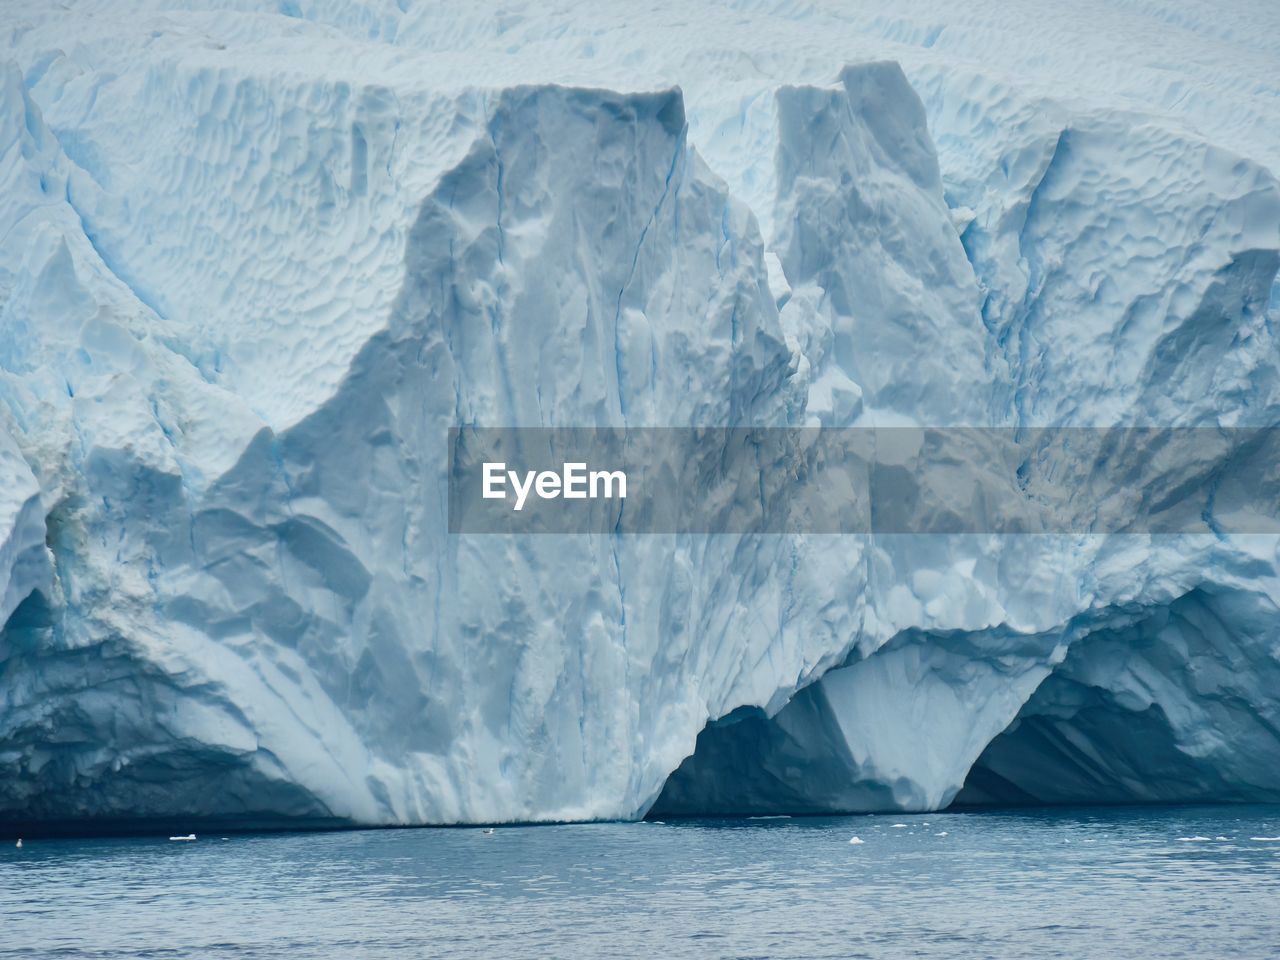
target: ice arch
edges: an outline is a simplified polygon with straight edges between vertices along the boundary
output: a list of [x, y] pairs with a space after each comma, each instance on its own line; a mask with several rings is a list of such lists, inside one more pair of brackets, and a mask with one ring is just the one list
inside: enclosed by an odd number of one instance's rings
[[1063, 663], [1042, 683], [1007, 730], [993, 740], [973, 767], [956, 803], [967, 804], [1273, 801], [1280, 795], [1280, 714], [1257, 691], [1273, 687], [1280, 677], [1275, 645], [1259, 627], [1257, 595], [1241, 592], [1213, 593], [1196, 589], [1129, 628], [1099, 630], [1075, 645]]
[[[972, 656], [980, 649], [993, 650], [998, 635], [908, 635], [859, 663], [837, 669], [799, 693], [772, 719], [759, 710], [741, 710], [705, 727], [691, 756], [673, 773], [651, 811], [653, 816], [932, 810], [955, 805], [1275, 801], [1280, 795], [1280, 715], [1260, 692], [1280, 682], [1280, 659], [1264, 627], [1268, 599], [1250, 591], [1195, 589], [1169, 603], [1135, 615], [1111, 611], [1095, 629], [1068, 628], [1053, 639], [1066, 656], [1034, 659], [1034, 637], [991, 658], [987, 668]], [[1018, 689], [1026, 697], [1005, 728], [986, 733]]]

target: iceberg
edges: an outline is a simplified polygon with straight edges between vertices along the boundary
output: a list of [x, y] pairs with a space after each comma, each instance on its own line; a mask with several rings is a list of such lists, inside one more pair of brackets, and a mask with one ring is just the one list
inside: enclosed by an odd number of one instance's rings
[[[473, 536], [449, 531], [448, 432], [457, 427], [1182, 427], [1224, 431], [1279, 422], [1280, 207], [1274, 98], [1236, 81], [1242, 62], [1266, 76], [1279, 37], [1236, 9], [1213, 20], [1141, 21], [1187, 64], [1174, 90], [1160, 58], [1130, 51], [1130, 70], [1081, 76], [1061, 45], [1085, 28], [1069, 11], [1030, 31], [1030, 7], [990, 3], [959, 13], [920, 0], [893, 21], [826, 6], [742, 4], [740, 21], [664, 3], [642, 12], [579, 3], [570, 22], [478, 4], [148, 2], [15, 12], [0, 79], [0, 822], [56, 825], [161, 820], [239, 825], [426, 824], [636, 819], [646, 815], [923, 811], [959, 804], [1280, 799], [1280, 535], [1224, 533], [1209, 509], [1201, 533]], [[1231, 471], [1229, 449], [1211, 456], [1172, 451], [1171, 481]]]

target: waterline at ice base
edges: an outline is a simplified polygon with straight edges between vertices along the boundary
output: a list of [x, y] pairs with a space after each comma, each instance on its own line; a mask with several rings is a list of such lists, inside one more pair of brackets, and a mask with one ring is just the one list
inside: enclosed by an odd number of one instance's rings
[[[489, 3], [85, 1], [64, 9], [6, 0], [0, 22], [0, 835], [230, 828], [538, 823], [695, 816], [912, 812], [1040, 804], [1280, 803], [1280, 527], [1231, 507], [1242, 462], [1263, 463], [1231, 438], [1280, 426], [1280, 10], [1267, 3], [901, 3], [559, 4], [554, 10]], [[1102, 527], [1021, 534], [695, 530], [507, 534], [450, 527], [450, 436], [474, 428], [582, 428], [953, 429], [1167, 428], [1229, 438], [1220, 444], [1153, 445], [1159, 490], [1111, 469], [1106, 490], [1143, 511], [1182, 504], [1192, 521], [1174, 533]], [[916, 497], [931, 516], [970, 501], [961, 470]], [[1102, 484], [1084, 476], [1078, 507]]]

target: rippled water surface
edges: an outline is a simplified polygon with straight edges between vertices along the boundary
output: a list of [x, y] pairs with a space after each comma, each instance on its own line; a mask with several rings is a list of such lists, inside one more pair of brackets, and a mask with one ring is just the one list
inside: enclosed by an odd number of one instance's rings
[[854, 957], [1273, 958], [1280, 954], [1280, 807], [1197, 807], [705, 821], [480, 829], [430, 829], [200, 837], [194, 844], [163, 839], [28, 840], [20, 850], [7, 840], [0, 849], [0, 957], [647, 957]]

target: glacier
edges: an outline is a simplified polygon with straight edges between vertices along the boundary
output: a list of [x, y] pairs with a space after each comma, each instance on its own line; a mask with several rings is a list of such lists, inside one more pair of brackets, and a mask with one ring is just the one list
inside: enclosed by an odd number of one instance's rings
[[471, 536], [448, 532], [447, 434], [459, 426], [725, 426], [1274, 427], [1280, 420], [1279, 14], [1267, 3], [969, 4], [963, 12], [912, 0], [887, 17], [869, 4], [762, 2], [534, 7], [472, 2], [82, 0], [65, 13], [8, 0], [0, 35], [0, 823], [47, 825], [210, 821], [243, 826], [568, 821], [684, 814], [931, 810], [956, 804], [1280, 800], [1280, 535], [1202, 532], [1184, 534]]

